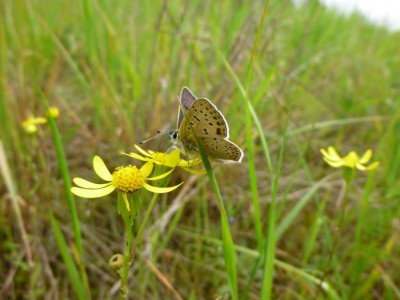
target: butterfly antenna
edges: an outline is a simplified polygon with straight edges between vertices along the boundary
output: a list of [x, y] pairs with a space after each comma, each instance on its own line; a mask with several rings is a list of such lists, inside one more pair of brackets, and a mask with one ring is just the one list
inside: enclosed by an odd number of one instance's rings
[[159, 137], [159, 136], [168, 132], [167, 130], [165, 131], [160, 131], [158, 130], [156, 135], [148, 139], [144, 140], [138, 143], [141, 145], [142, 145], [150, 141]]

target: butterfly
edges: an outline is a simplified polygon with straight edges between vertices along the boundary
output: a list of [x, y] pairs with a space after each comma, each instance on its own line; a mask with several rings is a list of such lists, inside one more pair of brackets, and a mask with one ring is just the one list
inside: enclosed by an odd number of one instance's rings
[[229, 140], [229, 127], [223, 115], [211, 101], [205, 98], [196, 98], [192, 92], [186, 86], [182, 90], [180, 98], [180, 106], [178, 114], [177, 130], [169, 130], [168, 133], [171, 140], [176, 146], [189, 155], [198, 151], [195, 136], [209, 158], [225, 162], [241, 162], [244, 155], [242, 150], [234, 143]]

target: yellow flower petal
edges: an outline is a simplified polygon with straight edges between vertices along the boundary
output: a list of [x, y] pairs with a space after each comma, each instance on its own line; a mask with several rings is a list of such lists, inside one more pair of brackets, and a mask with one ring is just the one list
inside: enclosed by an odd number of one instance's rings
[[325, 149], [320, 149], [320, 151], [323, 155], [325, 157], [329, 157], [329, 155]]
[[360, 159], [356, 152], [352, 151], [346, 156], [341, 160], [343, 161], [345, 166], [347, 166], [351, 168], [355, 168], [356, 164], [358, 163]]
[[376, 169], [379, 165], [381, 163], [377, 162], [375, 162], [373, 163], [367, 167], [366, 167], [361, 164], [360, 163], [356, 164], [357, 169], [361, 170], [362, 171], [368, 171]]
[[[321, 154], [322, 152], [323, 157], [331, 161], [338, 161], [342, 159], [337, 155], [331, 155], [331, 152], [327, 152], [329, 151], [329, 147], [328, 150], [328, 151], [324, 149], [320, 149]], [[334, 148], [333, 151], [335, 151]]]
[[153, 169], [153, 163], [150, 161], [146, 163], [140, 168], [140, 173], [142, 174], [144, 178], [147, 178], [151, 173]]
[[375, 162], [373, 163], [367, 167], [367, 170], [373, 170], [377, 168], [378, 168], [378, 167], [380, 164], [380, 162]]
[[107, 183], [101, 184], [93, 183], [84, 179], [80, 178], [76, 177], [78, 178], [74, 178], [73, 181], [75, 184], [82, 188], [91, 189], [99, 189], [107, 186], [111, 184], [112, 183]]
[[38, 130], [37, 124], [38, 125], [47, 123], [47, 119], [42, 117], [37, 117], [31, 116], [26, 120], [22, 123], [22, 124], [26, 132], [30, 134], [36, 133]]
[[107, 187], [99, 189], [88, 189], [73, 187], [71, 188], [71, 192], [74, 194], [83, 198], [98, 198], [109, 194], [114, 191], [115, 187], [114, 187], [111, 185], [107, 186]]
[[177, 166], [180, 160], [180, 153], [179, 149], [175, 149], [172, 153], [168, 154], [168, 157], [165, 163], [166, 166], [173, 167]]
[[379, 162], [374, 163], [369, 166], [364, 166], [364, 164], [369, 162], [372, 156], [372, 150], [367, 150], [360, 159], [359, 155], [354, 151], [352, 151], [342, 158], [338, 155], [335, 149], [331, 145], [327, 150], [321, 149], [320, 150], [323, 155], [323, 159], [330, 165], [337, 168], [342, 166], [352, 168], [356, 168], [362, 171], [372, 170], [378, 167]]
[[178, 164], [179, 167], [189, 167], [199, 164], [201, 162], [202, 162], [201, 158], [195, 158], [197, 159], [190, 160], [188, 161], [183, 159], [182, 158]]
[[343, 161], [332, 161], [324, 157], [324, 160], [331, 166], [336, 168], [341, 167], [345, 164], [344, 163]]
[[372, 156], [372, 150], [370, 149], [366, 151], [363, 155], [359, 161], [360, 164], [365, 164], [369, 162]]
[[42, 117], [37, 117], [35, 118], [31, 121], [35, 124], [43, 124], [47, 123], [47, 119]]
[[143, 161], [151, 161], [151, 159], [147, 157], [144, 157], [136, 153], [135, 153], [132, 152], [128, 154], [124, 153], [122, 153], [133, 158]]
[[111, 182], [113, 179], [112, 175], [109, 171], [104, 162], [99, 156], [95, 156], [93, 159], [93, 165], [95, 172], [101, 179]]
[[329, 146], [328, 149], [328, 155], [330, 160], [335, 161], [341, 160], [341, 158], [338, 154], [334, 148], [335, 147]]
[[168, 171], [167, 172], [160, 175], [149, 178], [146, 179], [148, 180], [158, 180], [166, 177], [170, 174], [171, 174], [174, 169], [172, 169]]
[[147, 152], [137, 145], [134, 145], [135, 148], [143, 155], [151, 158], [152, 156]]
[[32, 134], [37, 132], [38, 131], [38, 127], [34, 124], [26, 123], [23, 124], [24, 129], [28, 134]]
[[204, 170], [201, 170], [195, 169], [188, 167], [182, 167], [183, 169], [189, 173], [197, 175], [203, 175], [208, 173]]
[[179, 186], [183, 184], [183, 182], [175, 186], [171, 187], [157, 187], [149, 185], [146, 183], [144, 183], [144, 188], [151, 192], [156, 193], [167, 193], [172, 191], [179, 187]]

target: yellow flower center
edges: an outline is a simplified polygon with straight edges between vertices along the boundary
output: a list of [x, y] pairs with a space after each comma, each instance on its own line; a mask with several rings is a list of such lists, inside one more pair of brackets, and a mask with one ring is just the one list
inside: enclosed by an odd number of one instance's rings
[[145, 181], [145, 177], [140, 173], [139, 169], [135, 166], [129, 165], [130, 166], [120, 167], [116, 168], [112, 175], [113, 176], [112, 185], [116, 188], [124, 192], [133, 192], [143, 187]]

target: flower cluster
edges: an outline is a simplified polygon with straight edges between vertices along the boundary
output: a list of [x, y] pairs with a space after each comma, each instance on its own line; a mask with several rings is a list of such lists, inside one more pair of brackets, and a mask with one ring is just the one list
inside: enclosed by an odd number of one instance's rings
[[[135, 144], [135, 147], [142, 155], [135, 153], [125, 154], [146, 163], [140, 169], [132, 165], [117, 167], [113, 173], [110, 172], [104, 162], [99, 156], [95, 156], [93, 160], [93, 168], [95, 172], [106, 183], [94, 183], [81, 178], [74, 178], [73, 181], [78, 187], [72, 187], [71, 190], [75, 195], [85, 198], [98, 198], [109, 194], [115, 190], [121, 192], [128, 211], [131, 209], [127, 198], [127, 193], [133, 193], [143, 188], [154, 193], [167, 193], [172, 191], [179, 187], [183, 182], [177, 185], [170, 187], [160, 187], [151, 185], [146, 181], [153, 181], [162, 179], [171, 174], [176, 167], [180, 167], [189, 172], [195, 174], [200, 174], [204, 172], [192, 168], [201, 162], [201, 159], [185, 160], [180, 157], [180, 151], [177, 149], [169, 153], [165, 153], [149, 151], [147, 152]], [[170, 169], [159, 175], [150, 177], [155, 165], [161, 165]]]
[[[29, 134], [36, 134], [38, 131], [38, 125], [46, 124], [48, 120], [44, 117], [35, 117], [31, 114], [23, 123], [22, 121], [22, 125], [25, 131]], [[46, 114], [47, 116], [51, 116], [52, 118], [57, 119], [59, 116], [59, 111], [57, 107], [51, 107], [47, 110]]]

